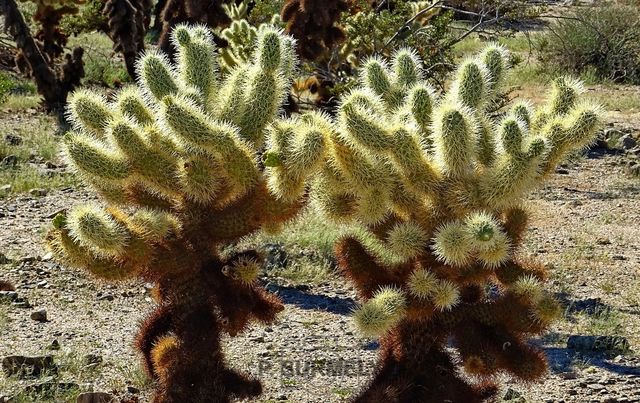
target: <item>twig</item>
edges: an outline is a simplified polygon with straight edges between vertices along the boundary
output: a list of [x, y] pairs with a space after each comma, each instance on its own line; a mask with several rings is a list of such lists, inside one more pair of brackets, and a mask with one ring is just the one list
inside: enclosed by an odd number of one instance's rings
[[388, 0], [382, 0], [378, 6], [376, 7], [375, 12], [380, 12], [384, 6], [388, 6]]
[[391, 43], [407, 28], [417, 19], [426, 13], [435, 8], [441, 5], [442, 1], [438, 1], [432, 5], [421, 10], [414, 16], [405, 22], [401, 28], [397, 30], [391, 38], [387, 42], [383, 47], [382, 51], [386, 50]]

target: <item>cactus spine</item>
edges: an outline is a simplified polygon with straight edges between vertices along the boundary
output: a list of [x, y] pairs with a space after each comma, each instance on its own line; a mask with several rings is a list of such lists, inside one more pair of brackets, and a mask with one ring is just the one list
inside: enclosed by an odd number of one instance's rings
[[[528, 103], [517, 103], [500, 121], [494, 121], [486, 111], [507, 73], [507, 52], [496, 44], [461, 65], [449, 92], [439, 98], [421, 76], [420, 61], [410, 50], [399, 51], [390, 63], [375, 57], [365, 62], [360, 77], [361, 86], [343, 97], [328, 141], [326, 163], [314, 182], [313, 197], [320, 210], [336, 221], [360, 221], [378, 245], [349, 235], [335, 245], [340, 269], [353, 281], [364, 301], [353, 316], [364, 335], [381, 337], [380, 363], [372, 382], [360, 393], [355, 402], [408, 401], [486, 401], [498, 391], [492, 382], [498, 373], [505, 372], [528, 382], [542, 376], [546, 368], [543, 354], [526, 343], [526, 337], [542, 332], [558, 314], [558, 304], [542, 289], [545, 273], [538, 265], [518, 260], [514, 251], [520, 246], [528, 217], [522, 205], [524, 195], [548, 176], [558, 162], [570, 151], [587, 145], [594, 137], [599, 121], [599, 107], [579, 102], [580, 84], [565, 78], [556, 81], [548, 103], [536, 112]], [[459, 352], [462, 365], [471, 378], [457, 375], [456, 362], [445, 349], [450, 339]]]
[[[283, 121], [277, 115], [296, 64], [293, 54], [293, 41], [274, 29], [265, 28], [258, 36], [256, 50], [247, 62], [238, 64], [223, 81], [217, 73], [218, 60], [211, 35], [206, 27], [177, 25], [171, 38], [177, 50], [175, 66], [161, 53], [150, 51], [138, 61], [139, 85], [122, 90], [111, 103], [86, 91], [75, 92], [67, 108], [74, 128], [65, 138], [67, 158], [77, 172], [103, 196], [104, 205], [75, 206], [68, 214], [56, 217], [48, 238], [49, 246], [63, 263], [86, 269], [102, 279], [115, 280], [137, 277], [156, 283], [157, 309], [143, 322], [136, 341], [150, 375], [158, 381], [154, 402], [221, 401], [254, 397], [262, 393], [259, 381], [226, 366], [220, 347], [221, 334], [237, 335], [253, 319], [269, 323], [283, 307], [277, 298], [265, 292], [256, 281], [262, 264], [262, 257], [252, 249], [223, 258], [220, 247], [263, 228], [274, 229], [297, 214], [304, 203], [303, 195], [306, 178], [321, 168], [330, 129], [321, 116], [311, 115]], [[270, 152], [266, 153], [279, 162], [263, 172], [259, 168], [264, 139], [269, 136]]]

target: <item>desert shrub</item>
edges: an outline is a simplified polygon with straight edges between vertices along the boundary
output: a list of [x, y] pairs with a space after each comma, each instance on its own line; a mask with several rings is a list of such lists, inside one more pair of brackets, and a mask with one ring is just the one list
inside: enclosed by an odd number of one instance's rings
[[131, 79], [122, 61], [114, 58], [109, 52], [92, 52], [86, 55], [85, 73], [85, 77], [83, 81], [86, 84], [95, 84], [110, 87], [119, 86], [121, 83], [130, 81]]
[[331, 46], [325, 48], [319, 60], [308, 60], [303, 66], [303, 71], [311, 77], [300, 82], [296, 91], [296, 95], [307, 92], [312, 94], [311, 98], [327, 112], [335, 111], [336, 101], [341, 94], [346, 92], [355, 85], [354, 70], [363, 58], [375, 54], [388, 56], [395, 50], [409, 45], [420, 55], [431, 77], [442, 78], [449, 69], [452, 59], [450, 26], [453, 14], [449, 11], [435, 8], [417, 19], [415, 15], [428, 6], [428, 2], [416, 2], [401, 0], [392, 2], [392, 7], [379, 8], [376, 4], [366, 0], [352, 1], [351, 8], [333, 23], [331, 32], [343, 32], [343, 41], [331, 40]]
[[79, 6], [79, 13], [64, 16], [60, 24], [62, 30], [72, 35], [77, 35], [81, 33], [94, 31], [102, 29], [106, 23], [106, 19], [102, 11], [105, 3], [101, 0], [89, 0]]
[[31, 1], [36, 7], [32, 19], [38, 29], [33, 33], [15, 0], [8, 0], [0, 3], [0, 14], [4, 16], [4, 31], [12, 36], [18, 50], [15, 61], [18, 68], [22, 73], [34, 79], [39, 93], [44, 97], [44, 103], [49, 110], [58, 111], [62, 108], [68, 93], [78, 86], [84, 74], [82, 58], [85, 50], [81, 47], [75, 47], [70, 53], [65, 51], [68, 39], [68, 35], [59, 29], [60, 21], [64, 16], [78, 13], [76, 3], [65, 0], [49, 1]]
[[6, 101], [8, 96], [10, 92], [13, 88], [13, 82], [10, 78], [9, 76], [4, 73], [0, 73], [0, 104], [2, 104]]
[[541, 61], [552, 69], [618, 82], [638, 84], [640, 80], [640, 13], [640, 5], [608, 3], [600, 6], [580, 8], [573, 17], [558, 19], [538, 42], [539, 53]]
[[274, 15], [279, 14], [282, 7], [284, 3], [284, 0], [255, 0], [251, 2], [252, 4], [248, 18], [249, 22], [253, 25], [257, 26], [262, 23], [266, 23], [270, 22]]

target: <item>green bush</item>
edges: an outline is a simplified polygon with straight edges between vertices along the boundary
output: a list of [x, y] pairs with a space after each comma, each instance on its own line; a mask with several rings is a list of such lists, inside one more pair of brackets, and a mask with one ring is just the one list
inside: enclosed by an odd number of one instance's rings
[[538, 41], [539, 54], [542, 64], [553, 70], [581, 75], [587, 79], [610, 80], [614, 82], [636, 84], [640, 83], [640, 16], [640, 5], [607, 3], [599, 6], [580, 8], [573, 17], [558, 19]]
[[13, 88], [13, 82], [9, 76], [4, 73], [0, 73], [0, 104], [3, 104], [7, 99], [10, 92]]

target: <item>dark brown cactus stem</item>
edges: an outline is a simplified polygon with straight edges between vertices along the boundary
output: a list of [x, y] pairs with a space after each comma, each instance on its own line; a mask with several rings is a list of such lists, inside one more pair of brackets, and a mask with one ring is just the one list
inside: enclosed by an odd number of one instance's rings
[[34, 77], [38, 91], [44, 97], [44, 103], [48, 110], [58, 112], [63, 111], [68, 93], [78, 86], [84, 74], [82, 58], [84, 50], [80, 47], [76, 47], [71, 54], [66, 54], [64, 62], [57, 70], [53, 60], [48, 58], [39, 47], [31, 33], [22, 14], [19, 10], [15, 0], [2, 0], [0, 4], [0, 14], [4, 16], [4, 29], [13, 37], [20, 52], [18, 56], [25, 63], [18, 63], [28, 68], [30, 74]]
[[287, 24], [286, 32], [298, 40], [298, 53], [303, 59], [320, 61], [330, 56], [331, 49], [345, 39], [345, 35], [341, 27], [336, 25], [342, 12], [350, 10], [350, 2], [343, 0], [287, 0], [283, 5], [281, 12], [282, 20]]
[[0, 280], [0, 291], [15, 291], [15, 287], [11, 282], [3, 280]]
[[[229, 0], [166, 0], [161, 13], [162, 29], [159, 40], [158, 45], [161, 50], [173, 58], [175, 51], [171, 43], [170, 38], [171, 30], [178, 24], [187, 22], [204, 24], [212, 28], [229, 26], [231, 20], [222, 7], [223, 2], [228, 4]], [[221, 39], [214, 35], [214, 40], [217, 42]]]
[[[430, 255], [393, 267], [383, 265], [358, 239], [347, 237], [337, 242], [336, 251], [339, 267], [343, 274], [353, 282], [361, 297], [366, 300], [373, 297], [382, 287], [405, 289], [411, 271], [428, 267], [439, 278], [461, 284], [460, 302], [449, 309], [437, 309], [431, 301], [413, 296], [406, 299], [406, 317], [381, 336], [379, 359], [374, 377], [355, 399], [355, 403], [374, 402], [486, 402], [495, 396], [497, 388], [491, 381], [499, 372], [507, 373], [526, 382], [540, 379], [547, 371], [544, 353], [526, 343], [525, 338], [543, 332], [549, 324], [535, 318], [537, 306], [529, 297], [508, 290], [495, 297], [490, 297], [481, 285], [483, 278], [494, 275], [501, 281], [512, 281], [540, 272], [536, 277], [543, 278], [544, 270], [532, 264], [523, 265], [509, 261], [494, 272], [481, 266], [477, 270], [472, 266], [456, 273], [451, 267], [440, 264]], [[467, 373], [480, 377], [474, 382], [460, 374], [458, 361], [448, 350], [448, 346], [458, 349]]]
[[107, 19], [108, 35], [114, 43], [114, 50], [122, 54], [129, 74], [133, 78], [135, 78], [136, 58], [145, 50], [144, 38], [149, 24], [151, 4], [148, 0], [107, 0], [104, 5], [103, 12]]
[[437, 402], [475, 403], [484, 402], [493, 397], [499, 389], [493, 384], [489, 382], [472, 384], [460, 376], [449, 354], [443, 350], [446, 340], [446, 333], [427, 322], [413, 321], [404, 321], [380, 339], [380, 350], [377, 370], [371, 382], [352, 402], [357, 403], [401, 403], [414, 402], [418, 403]]
[[404, 264], [398, 267], [392, 268], [388, 268], [383, 265], [364, 247], [360, 241], [352, 237], [345, 237], [337, 242], [335, 248], [335, 253], [338, 259], [338, 265], [344, 276], [351, 280], [356, 286], [357, 291], [362, 298], [371, 298], [375, 292], [383, 286], [396, 285], [402, 284], [406, 279], [412, 268], [410, 264]]
[[[158, 279], [158, 295], [160, 299], [158, 307], [143, 323], [136, 341], [137, 348], [142, 352], [148, 374], [158, 381], [158, 388], [153, 401], [157, 403], [174, 403], [190, 401], [205, 402], [229, 402], [233, 399], [255, 398], [263, 391], [260, 382], [252, 377], [229, 368], [225, 362], [220, 343], [220, 339], [223, 332], [233, 336], [245, 328], [249, 321], [254, 318], [266, 322], [272, 321], [283, 307], [277, 298], [269, 295], [256, 286], [240, 284], [223, 274], [223, 266], [240, 257], [250, 253], [252, 258], [258, 255], [254, 253], [246, 252], [223, 262], [215, 257], [192, 272], [187, 268], [166, 275]], [[168, 337], [176, 340], [169, 348], [163, 344], [162, 339]]]

